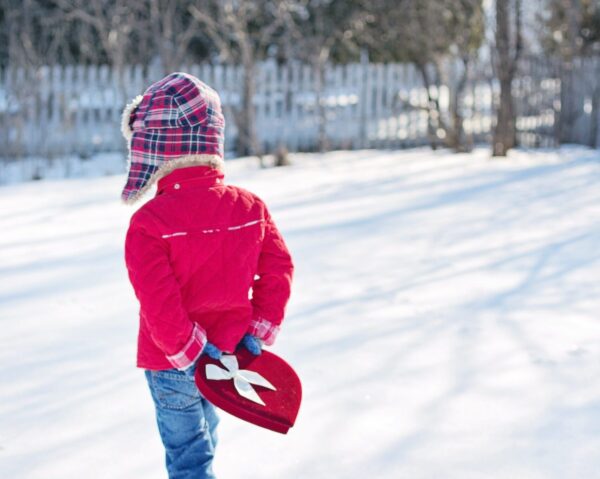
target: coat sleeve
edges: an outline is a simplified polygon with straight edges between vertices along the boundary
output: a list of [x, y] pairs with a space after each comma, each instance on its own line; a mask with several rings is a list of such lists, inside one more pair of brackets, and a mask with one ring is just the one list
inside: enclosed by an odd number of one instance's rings
[[153, 232], [152, 220], [138, 211], [132, 218], [126, 237], [125, 246], [125, 260], [130, 281], [140, 304], [140, 318], [149, 332], [153, 341], [163, 352], [173, 367], [182, 370], [192, 365], [200, 355], [206, 342], [206, 335], [204, 330], [190, 320], [182, 302], [180, 287], [172, 270], [168, 254], [167, 246], [158, 233]]
[[290, 296], [293, 271], [294, 267], [291, 256], [285, 243], [273, 220], [265, 208], [265, 233], [258, 261], [256, 275], [252, 288], [252, 296], [253, 316], [248, 333], [260, 338], [269, 346], [273, 343], [279, 331], [280, 325], [284, 319], [285, 307]]

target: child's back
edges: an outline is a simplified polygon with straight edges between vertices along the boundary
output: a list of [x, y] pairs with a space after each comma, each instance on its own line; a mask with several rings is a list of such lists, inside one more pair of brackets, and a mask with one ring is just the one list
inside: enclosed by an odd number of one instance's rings
[[[232, 352], [245, 334], [249, 332], [268, 342], [274, 337], [278, 325], [283, 318], [284, 308], [289, 296], [292, 268], [290, 255], [264, 204], [257, 196], [241, 188], [224, 184], [222, 172], [207, 166], [194, 166], [176, 170], [158, 181], [157, 195], [133, 215], [126, 247], [126, 256], [133, 284], [150, 291], [144, 304], [162, 319], [158, 324], [141, 321], [138, 354], [138, 366], [150, 369], [172, 368], [159, 346], [154, 343], [152, 335], [176, 334], [161, 329], [173, 330], [180, 321], [177, 304], [181, 303], [189, 321], [198, 324], [212, 343], [222, 351]], [[270, 335], [258, 330], [261, 325], [271, 329]], [[148, 241], [155, 242], [156, 248], [148, 249]], [[151, 289], [142, 287], [144, 282], [154, 284]]]
[[140, 305], [137, 365], [143, 369], [156, 407], [157, 423], [166, 454], [166, 464], [170, 477], [181, 479], [213, 479], [212, 462], [217, 441], [216, 431], [218, 420], [214, 407], [200, 395], [193, 379], [195, 364], [202, 353], [216, 358], [242, 344], [253, 354], [260, 354], [262, 343], [272, 344], [284, 316], [284, 309], [289, 297], [293, 267], [290, 255], [264, 203], [251, 192], [223, 183], [223, 144], [224, 122], [218, 93], [194, 77], [183, 73], [174, 73], [151, 86], [128, 106], [123, 113], [122, 129], [129, 146], [129, 173], [122, 197], [126, 203], [134, 202], [158, 180], [157, 194], [132, 216], [126, 239], [125, 258], [129, 276]]

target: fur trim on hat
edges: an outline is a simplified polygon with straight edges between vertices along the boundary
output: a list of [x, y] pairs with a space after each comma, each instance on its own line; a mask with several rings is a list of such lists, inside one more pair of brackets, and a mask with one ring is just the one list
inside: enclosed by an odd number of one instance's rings
[[121, 131], [125, 139], [130, 143], [133, 133], [129, 125], [131, 113], [139, 106], [143, 98], [143, 95], [138, 95], [128, 104], [127, 104], [122, 113], [121, 122]]
[[123, 203], [128, 204], [133, 204], [138, 200], [160, 179], [177, 169], [192, 166], [209, 166], [220, 171], [224, 171], [224, 160], [218, 155], [197, 154], [199, 155], [189, 155], [174, 158], [164, 162], [154, 173], [144, 186], [133, 195], [127, 199], [122, 199]]

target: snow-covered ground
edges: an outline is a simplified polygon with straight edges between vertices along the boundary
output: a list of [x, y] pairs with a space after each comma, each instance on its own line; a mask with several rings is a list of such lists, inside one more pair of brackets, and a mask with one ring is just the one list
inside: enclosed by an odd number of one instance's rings
[[[229, 163], [229, 180], [264, 196], [288, 241], [297, 266], [293, 296], [283, 332], [273, 349], [295, 365], [304, 382], [304, 400], [297, 425], [285, 436], [262, 430], [223, 414], [216, 470], [221, 479], [363, 479], [470, 479], [600, 479], [600, 151], [569, 149], [558, 152], [517, 152], [506, 160], [491, 160], [483, 149], [466, 156], [425, 150], [390, 152], [371, 151], [302, 155], [291, 168], [259, 170], [250, 160]], [[137, 305], [123, 266], [123, 240], [131, 209], [118, 202], [123, 175], [14, 184], [0, 188], [0, 477], [13, 479], [104, 478], [165, 478], [162, 451], [143, 374], [134, 368]]]
[[0, 186], [15, 184], [33, 180], [46, 179], [81, 178], [90, 178], [113, 175], [123, 173], [126, 168], [124, 160], [126, 153], [120, 152], [94, 154], [91, 158], [83, 159], [76, 155], [61, 157], [50, 160], [39, 157], [27, 157], [12, 161], [0, 161]]

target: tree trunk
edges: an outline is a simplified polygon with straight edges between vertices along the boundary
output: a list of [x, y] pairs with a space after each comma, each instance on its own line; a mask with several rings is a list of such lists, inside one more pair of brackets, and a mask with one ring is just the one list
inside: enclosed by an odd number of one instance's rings
[[430, 79], [426, 64], [420, 63], [416, 65], [416, 66], [421, 75], [422, 80], [427, 94], [427, 111], [428, 115], [427, 130], [428, 137], [431, 149], [436, 150], [438, 146], [439, 142], [437, 131], [441, 127], [440, 123], [441, 119], [441, 114], [439, 104], [439, 100], [437, 96], [434, 98], [431, 93], [431, 79]]
[[318, 121], [318, 151], [323, 152], [327, 151], [329, 146], [328, 143], [326, 128], [327, 124], [326, 111], [326, 107], [323, 95], [325, 66], [321, 59], [317, 59], [316, 63], [313, 65], [316, 76], [316, 102]]
[[559, 144], [568, 143], [573, 141], [573, 126], [577, 115], [573, 100], [576, 95], [574, 90], [573, 67], [573, 60], [571, 59], [564, 62], [560, 68], [560, 107], [557, 138]]
[[497, 113], [497, 123], [494, 131], [493, 144], [493, 156], [506, 156], [508, 150], [514, 147], [515, 131], [515, 124], [513, 98], [511, 89], [513, 80], [504, 74], [500, 81], [500, 101]]
[[236, 146], [236, 152], [238, 156], [245, 156], [256, 155], [260, 157], [262, 154], [258, 143], [255, 125], [256, 123], [256, 114], [253, 102], [256, 88], [255, 79], [255, 74], [256, 68], [254, 62], [244, 62], [243, 69], [242, 102], [241, 108], [236, 116], [236, 120], [238, 131]]
[[[596, 85], [593, 91], [592, 98], [592, 109], [590, 117], [591, 118], [589, 144], [590, 148], [598, 148], [598, 136], [600, 109], [600, 85]], [[597, 70], [600, 70], [598, 67]]]
[[449, 86], [453, 85], [453, 91], [450, 92], [450, 103], [449, 107], [450, 113], [450, 124], [447, 133], [447, 145], [458, 153], [471, 151], [473, 148], [473, 140], [471, 135], [467, 135], [464, 129], [464, 119], [461, 109], [463, 105], [465, 91], [469, 77], [470, 60], [467, 56], [461, 59], [463, 68], [462, 74], [454, 86], [450, 80], [446, 82]]
[[498, 77], [500, 81], [500, 100], [497, 112], [497, 120], [493, 135], [492, 156], [506, 156], [507, 152], [515, 145], [515, 115], [512, 92], [512, 81], [515, 73], [516, 53], [514, 59], [511, 55], [509, 23], [510, 19], [509, 6], [509, 0], [496, 0], [496, 50], [498, 61], [497, 67]]

